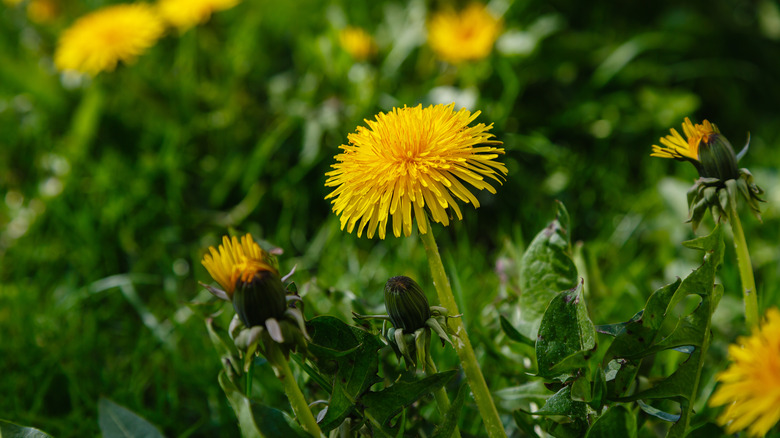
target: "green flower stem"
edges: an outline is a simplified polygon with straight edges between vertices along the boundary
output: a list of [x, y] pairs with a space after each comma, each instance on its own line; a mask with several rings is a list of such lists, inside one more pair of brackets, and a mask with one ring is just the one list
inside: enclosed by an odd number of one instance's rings
[[756, 327], [759, 321], [759, 316], [757, 294], [750, 257], [742, 226], [736, 210], [736, 200], [733, 196], [729, 203], [730, 207], [729, 216], [733, 234], [738, 266], [740, 274], [745, 307], [745, 314], [746, 322], [749, 328]]
[[[443, 418], [449, 410], [451, 405], [445, 389], [442, 386], [433, 392], [440, 414]], [[438, 372], [436, 365], [433, 361], [429, 350], [426, 355], [426, 374], [432, 375]], [[451, 436], [453, 438], [461, 438], [459, 430], [456, 426]]]
[[[489, 437], [494, 438], [507, 436], [473, 350], [461, 317], [450, 321], [454, 326], [457, 337], [453, 339], [455, 348], [468, 381]], [[436, 242], [429, 222], [427, 226], [428, 232], [420, 235], [425, 248], [433, 279], [440, 303], [444, 307], [452, 314], [460, 314], [441, 260]], [[416, 218], [427, 222], [427, 217]]]
[[285, 392], [296, 416], [305, 430], [316, 437], [323, 437], [322, 433], [301, 391], [296, 382], [287, 360], [284, 356], [281, 350], [275, 343], [271, 342], [270, 347], [267, 352], [267, 358], [273, 366], [277, 376], [282, 383]]
[[252, 385], [253, 379], [254, 361], [252, 361], [246, 374], [246, 396], [247, 398], [251, 398]]

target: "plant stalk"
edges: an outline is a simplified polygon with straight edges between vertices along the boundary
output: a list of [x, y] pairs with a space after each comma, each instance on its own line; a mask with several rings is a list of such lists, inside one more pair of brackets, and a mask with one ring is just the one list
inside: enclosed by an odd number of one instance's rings
[[[454, 318], [451, 322], [455, 327], [456, 336], [453, 340], [454, 345], [485, 426], [489, 438], [507, 437], [501, 421], [471, 344], [462, 318]], [[429, 223], [427, 223], [427, 232], [420, 235], [425, 248], [435, 287], [441, 305], [448, 309], [451, 314], [460, 314], [448, 279]], [[417, 217], [417, 221], [424, 221], [428, 222], [427, 217]]]
[[287, 360], [284, 356], [281, 350], [275, 343], [271, 342], [267, 358], [273, 366], [277, 376], [282, 383], [285, 393], [298, 420], [302, 425], [305, 430], [316, 437], [323, 437], [322, 433], [301, 391], [296, 382]]
[[732, 228], [738, 266], [741, 280], [745, 309], [745, 314], [746, 322], [749, 328], [757, 327], [759, 320], [759, 316], [757, 294], [751, 261], [743, 229], [736, 208], [736, 197], [730, 195], [729, 205], [730, 203], [729, 215], [730, 223]]
[[[445, 389], [441, 387], [433, 392], [442, 420], [450, 409], [451, 405]], [[438, 371], [436, 366], [431, 357], [430, 350], [426, 355], [426, 374], [431, 375], [436, 374]], [[458, 426], [456, 426], [451, 436], [453, 438], [461, 438]]]

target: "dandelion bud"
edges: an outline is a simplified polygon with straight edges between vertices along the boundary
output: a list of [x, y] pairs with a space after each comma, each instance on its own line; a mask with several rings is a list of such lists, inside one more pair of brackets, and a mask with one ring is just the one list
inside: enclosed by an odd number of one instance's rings
[[424, 292], [414, 280], [405, 276], [397, 276], [389, 279], [386, 284], [384, 291], [385, 304], [387, 312], [394, 327], [398, 329], [402, 329], [404, 333], [411, 333], [425, 326], [426, 321], [431, 317], [431, 313], [429, 304]]
[[722, 182], [732, 179], [737, 179], [739, 174], [736, 155], [730, 142], [722, 135], [716, 132], [702, 139], [699, 149], [699, 160], [701, 167], [701, 177], [716, 178]]
[[232, 297], [232, 302], [236, 313], [244, 324], [249, 327], [264, 325], [268, 318], [282, 318], [286, 309], [286, 291], [279, 277], [270, 271], [259, 271], [248, 282], [239, 281]]

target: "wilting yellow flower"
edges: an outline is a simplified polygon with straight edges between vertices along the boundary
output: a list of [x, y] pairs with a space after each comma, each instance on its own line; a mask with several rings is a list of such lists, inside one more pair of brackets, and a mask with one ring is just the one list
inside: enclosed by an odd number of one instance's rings
[[739, 338], [736, 344], [730, 346], [728, 352], [732, 362], [728, 369], [720, 373], [717, 378], [721, 383], [709, 401], [711, 406], [727, 405], [718, 419], [718, 424], [726, 426], [727, 433], [732, 434], [746, 428], [748, 434], [756, 437], [765, 435], [780, 419], [780, 311], [774, 308], [768, 311], [764, 322], [760, 328], [754, 328], [752, 336]]
[[53, 0], [31, 0], [27, 7], [27, 15], [30, 20], [36, 23], [42, 24], [51, 22], [56, 18], [59, 12], [59, 8], [57, 2]]
[[359, 219], [358, 238], [367, 226], [367, 237], [372, 238], [378, 228], [380, 238], [384, 239], [388, 221], [391, 215], [393, 232], [398, 237], [402, 232], [408, 237], [412, 232], [412, 209], [421, 234], [427, 232], [424, 207], [428, 207], [434, 221], [449, 225], [449, 208], [461, 219], [461, 211], [453, 196], [466, 203], [479, 207], [478, 200], [463, 183], [495, 193], [495, 189], [484, 178], [488, 177], [501, 184], [507, 170], [504, 164], [493, 160], [505, 151], [489, 145], [499, 145], [500, 141], [491, 140], [493, 134], [486, 132], [493, 127], [481, 123], [472, 127], [468, 126], [481, 112], [471, 114], [467, 109], [453, 111], [454, 104], [444, 105], [395, 108], [390, 113], [378, 113], [375, 121], [365, 120], [369, 128], [359, 126], [356, 132], [348, 136], [350, 144], [339, 146], [344, 152], [334, 157], [338, 162], [330, 167], [336, 169], [327, 173], [326, 186], [335, 188], [325, 199], [332, 198], [333, 210], [340, 217], [341, 227], [351, 233]]
[[477, 3], [473, 3], [459, 13], [450, 10], [435, 14], [428, 24], [428, 40], [431, 47], [442, 60], [455, 64], [466, 61], [479, 60], [487, 57], [490, 53], [502, 27], [501, 21], [488, 12], [484, 5]]
[[376, 53], [376, 45], [371, 35], [367, 33], [363, 28], [349, 26], [342, 29], [339, 33], [339, 39], [341, 47], [352, 56], [355, 60], [364, 60], [369, 58]]
[[82, 17], [63, 33], [59, 40], [55, 56], [55, 64], [59, 70], [74, 70], [94, 75], [102, 71], [113, 71], [119, 61], [127, 63], [134, 61], [137, 56], [156, 43], [164, 31], [164, 25], [152, 7], [143, 3], [123, 4], [105, 7]]
[[240, 240], [236, 237], [223, 236], [223, 244], [219, 246], [218, 250], [213, 247], [209, 247], [210, 254], [205, 254], [202, 263], [214, 280], [220, 284], [228, 295], [232, 295], [238, 281], [249, 282], [260, 272], [271, 272], [278, 276], [278, 272], [270, 263], [268, 254], [255, 242], [250, 234], [246, 234]]
[[232, 8], [238, 4], [241, 0], [158, 0], [158, 9], [161, 16], [171, 25], [182, 31], [186, 30], [198, 24], [208, 21], [211, 17], [212, 13]]
[[706, 120], [701, 124], [693, 124], [687, 116], [682, 125], [687, 141], [674, 129], [670, 130], [671, 134], [661, 138], [660, 141], [664, 146], [652, 145], [652, 156], [666, 158], [670, 158], [683, 159], [687, 158], [695, 161], [699, 161], [699, 146], [701, 142], [708, 143], [720, 132], [715, 125]]

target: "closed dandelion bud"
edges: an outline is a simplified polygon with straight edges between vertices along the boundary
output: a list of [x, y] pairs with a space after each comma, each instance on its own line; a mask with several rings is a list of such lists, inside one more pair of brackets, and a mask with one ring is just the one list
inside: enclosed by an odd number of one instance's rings
[[714, 133], [703, 138], [699, 148], [699, 161], [701, 165], [701, 177], [716, 178], [722, 182], [731, 179], [736, 179], [740, 176], [737, 166], [737, 158], [732, 146], [728, 140], [716, 130]]
[[286, 291], [278, 275], [270, 271], [259, 271], [248, 281], [239, 281], [234, 291], [232, 298], [233, 307], [241, 320], [247, 327], [251, 327], [265, 324], [266, 320], [270, 318], [282, 318], [286, 309]]
[[393, 325], [397, 329], [402, 329], [404, 333], [411, 333], [425, 326], [426, 321], [431, 317], [430, 306], [424, 292], [414, 280], [405, 276], [397, 276], [389, 279], [386, 284], [384, 291], [385, 304], [387, 312]]

